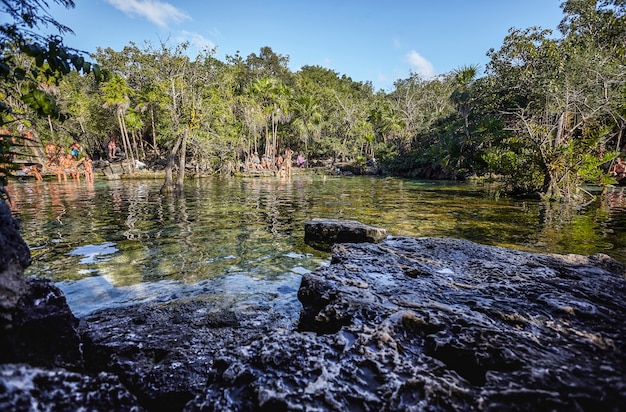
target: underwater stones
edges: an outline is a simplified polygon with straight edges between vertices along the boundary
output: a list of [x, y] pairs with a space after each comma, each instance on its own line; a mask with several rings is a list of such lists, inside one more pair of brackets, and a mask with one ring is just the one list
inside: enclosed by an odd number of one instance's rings
[[322, 250], [329, 250], [332, 245], [338, 243], [360, 243], [364, 242], [377, 243], [387, 237], [387, 230], [363, 224], [357, 221], [351, 220], [345, 220], [323, 219], [316, 218], [305, 223], [305, 242], [313, 247]]

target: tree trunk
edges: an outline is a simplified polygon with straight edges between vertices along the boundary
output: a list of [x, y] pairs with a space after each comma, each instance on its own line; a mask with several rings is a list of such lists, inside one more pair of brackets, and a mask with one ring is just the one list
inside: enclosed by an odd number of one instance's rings
[[132, 145], [134, 146], [135, 154], [135, 158], [139, 160], [140, 159], [139, 154], [139, 148], [137, 143], [136, 134], [137, 136], [137, 131], [133, 131], [131, 132], [132, 138]]
[[265, 152], [266, 156], [271, 157], [272, 155], [271, 151], [270, 150], [271, 142], [269, 133], [269, 129], [266, 122], [265, 129], [265, 138], [266, 136], [265, 143]]
[[143, 134], [140, 134], [138, 137], [140, 143], [140, 147], [142, 156], [141, 159], [146, 159], [145, 148], [145, 139], [143, 138]]
[[118, 124], [120, 131], [120, 136], [122, 141], [122, 145], [124, 149], [125, 155], [127, 158], [128, 154], [128, 147], [127, 142], [125, 138], [124, 132], [123, 119], [119, 112], [117, 114]]
[[276, 155], [278, 154], [278, 152], [276, 146], [276, 135], [275, 122], [274, 113], [272, 113], [271, 129], [272, 137], [272, 146], [274, 147]]
[[186, 145], [190, 129], [186, 128], [183, 134], [182, 141], [180, 149], [179, 166], [178, 177], [177, 175], [176, 191], [179, 193], [183, 193], [186, 162]]
[[133, 170], [135, 166], [135, 157], [133, 153], [133, 147], [131, 144], [130, 138], [128, 134], [128, 129], [127, 129], [123, 115], [121, 115], [120, 118], [120, 122], [122, 131], [122, 135], [124, 140], [124, 145], [129, 149], [126, 153], [126, 160], [130, 155], [131, 163], [131, 167], [130, 165], [131, 170]]
[[163, 185], [160, 190], [161, 193], [169, 193], [173, 190], [174, 186], [173, 181], [173, 175], [172, 171], [174, 166], [179, 147], [182, 141], [182, 136], [179, 136], [175, 144], [172, 148], [168, 156], [168, 161], [165, 170], [165, 177]]
[[54, 143], [56, 143], [55, 140], [55, 135], [53, 125], [51, 121], [51, 117], [49, 114], [47, 117], [51, 134], [53, 144]]
[[154, 115], [154, 108], [151, 107], [150, 111], [151, 113], [152, 131], [153, 143], [153, 147], [157, 156], [159, 156], [160, 155], [157, 144], [156, 139], [156, 133]]

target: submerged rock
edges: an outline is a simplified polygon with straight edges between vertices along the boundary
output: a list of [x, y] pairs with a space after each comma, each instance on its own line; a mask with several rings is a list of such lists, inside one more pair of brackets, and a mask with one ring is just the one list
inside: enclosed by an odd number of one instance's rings
[[330, 250], [333, 244], [340, 243], [361, 243], [363, 242], [376, 243], [381, 241], [387, 237], [387, 230], [363, 224], [357, 221], [349, 220], [321, 219], [317, 218], [305, 223], [305, 242], [313, 247], [322, 250]]

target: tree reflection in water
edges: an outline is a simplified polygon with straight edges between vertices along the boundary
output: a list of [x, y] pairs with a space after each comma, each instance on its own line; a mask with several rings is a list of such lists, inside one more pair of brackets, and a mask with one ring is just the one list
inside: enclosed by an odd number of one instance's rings
[[[58, 282], [102, 276], [114, 287], [141, 285], [163, 281], [189, 285], [227, 276], [248, 279], [252, 289], [256, 282], [277, 282], [317, 267], [329, 257], [304, 245], [304, 222], [315, 217], [353, 219], [387, 229], [392, 235], [450, 237], [463, 238], [483, 243], [541, 252], [592, 254], [602, 252], [623, 260], [626, 255], [626, 229], [623, 191], [612, 191], [602, 200], [581, 210], [528, 200], [518, 200], [495, 196], [492, 188], [476, 184], [414, 181], [390, 178], [295, 176], [291, 179], [261, 178], [208, 178], [189, 181], [182, 196], [160, 195], [160, 181], [147, 180], [97, 181], [93, 184], [69, 182], [17, 182], [8, 186], [15, 215], [21, 222], [23, 236], [32, 249], [33, 264], [26, 274], [50, 278]], [[89, 250], [89, 260], [78, 252]]]

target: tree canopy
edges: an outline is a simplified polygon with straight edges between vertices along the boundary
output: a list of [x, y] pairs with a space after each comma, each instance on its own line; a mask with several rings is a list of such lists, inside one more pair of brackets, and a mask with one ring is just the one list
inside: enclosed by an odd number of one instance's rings
[[[288, 67], [289, 57], [275, 53], [268, 45], [246, 57], [235, 54], [220, 62], [210, 49], [190, 58], [187, 44], [129, 45], [121, 50], [98, 49], [88, 62], [78, 53], [64, 46], [61, 36], [70, 30], [37, 10], [44, 3], [36, 0], [3, 1], [1, 5], [15, 21], [0, 27], [0, 80], [4, 103], [0, 111], [2, 126], [17, 134], [28, 128], [42, 143], [52, 140], [66, 144], [78, 139], [92, 157], [103, 156], [104, 146], [112, 134], [121, 137], [128, 155], [139, 160], [166, 161], [171, 171], [177, 159], [182, 173], [176, 184], [181, 186], [185, 168], [210, 173], [233, 173], [255, 152], [275, 155], [287, 149], [302, 153], [311, 163], [348, 161], [358, 165], [375, 158], [384, 173], [421, 178], [461, 178], [471, 175], [498, 176], [513, 193], [540, 193], [547, 199], [578, 201], [584, 200], [583, 183], [603, 184], [614, 183], [608, 172], [624, 148], [626, 24], [625, 0], [570, 0], [562, 3], [563, 15], [558, 34], [538, 27], [511, 29], [499, 48], [487, 51], [490, 61], [483, 73], [477, 65], [467, 64], [450, 73], [426, 80], [415, 74], [396, 81], [393, 90], [375, 92], [370, 82], [355, 82], [349, 77], [319, 66], [305, 66], [293, 73]], [[31, 30], [36, 26], [52, 24], [61, 34], [44, 39]], [[71, 0], [56, 0], [61, 5], [73, 7]], [[175, 186], [171, 175], [165, 186]]]

